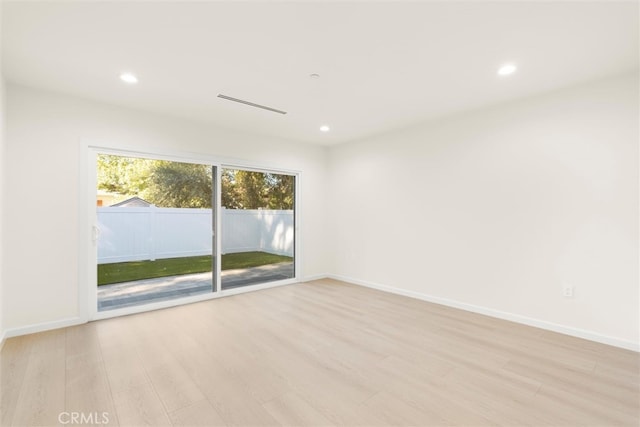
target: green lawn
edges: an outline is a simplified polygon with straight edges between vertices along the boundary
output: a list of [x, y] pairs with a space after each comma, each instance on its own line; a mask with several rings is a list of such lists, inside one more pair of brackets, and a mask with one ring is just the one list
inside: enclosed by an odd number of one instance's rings
[[[211, 256], [189, 257], [164, 259], [153, 261], [146, 261], [128, 262], [98, 265], [98, 286], [103, 285], [144, 279], [186, 274], [207, 272], [211, 271]], [[242, 252], [222, 255], [222, 270], [247, 268], [282, 262], [291, 262], [294, 258], [262, 252]]]

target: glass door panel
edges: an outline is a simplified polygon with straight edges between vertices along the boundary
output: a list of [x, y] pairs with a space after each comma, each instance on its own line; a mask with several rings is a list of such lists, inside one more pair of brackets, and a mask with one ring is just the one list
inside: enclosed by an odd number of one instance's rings
[[221, 208], [220, 212], [221, 226], [221, 286], [223, 290], [257, 284], [293, 278], [295, 277], [295, 176], [278, 173], [253, 171], [228, 167], [221, 170]]
[[214, 232], [216, 223], [214, 214], [216, 167], [208, 165], [104, 154], [98, 154], [97, 159], [97, 180], [96, 203], [98, 227], [98, 311], [103, 311], [134, 306], [216, 291], [215, 244]]

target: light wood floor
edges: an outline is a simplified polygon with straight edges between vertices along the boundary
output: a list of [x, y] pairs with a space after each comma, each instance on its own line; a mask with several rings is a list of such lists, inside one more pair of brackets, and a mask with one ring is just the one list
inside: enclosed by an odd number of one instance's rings
[[86, 416], [107, 414], [109, 425], [228, 425], [247, 426], [270, 425], [468, 425], [639, 425], [639, 357], [637, 353], [382, 292], [328, 280], [286, 286], [164, 310], [90, 323], [85, 325], [9, 339], [1, 352], [1, 425], [57, 425], [60, 412], [80, 412]]

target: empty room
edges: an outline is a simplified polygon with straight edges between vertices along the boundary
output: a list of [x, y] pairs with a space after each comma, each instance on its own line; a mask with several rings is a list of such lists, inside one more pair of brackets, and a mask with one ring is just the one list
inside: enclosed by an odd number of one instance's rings
[[106, 425], [111, 426], [640, 426], [640, 77], [639, 2], [633, 1], [15, 1], [0, 1], [0, 426]]

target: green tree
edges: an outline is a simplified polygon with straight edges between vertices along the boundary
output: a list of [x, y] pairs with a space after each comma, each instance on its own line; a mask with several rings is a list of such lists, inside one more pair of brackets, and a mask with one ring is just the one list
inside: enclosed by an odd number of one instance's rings
[[[138, 196], [160, 207], [195, 208], [212, 208], [212, 167], [206, 165], [147, 159], [125, 157], [105, 154], [98, 156], [98, 188], [110, 192], [132, 197]], [[223, 168], [221, 172], [221, 194], [222, 206], [231, 209], [293, 209], [295, 187], [295, 180], [293, 176], [288, 175]]]
[[241, 209], [242, 207], [241, 197], [237, 187], [235, 176], [236, 171], [232, 169], [223, 168], [221, 172], [221, 202], [222, 206], [228, 209]]
[[204, 165], [138, 158], [101, 154], [97, 156], [97, 166], [98, 188], [110, 192], [132, 197], [138, 196], [159, 207], [200, 208], [210, 208], [212, 204], [211, 196], [212, 186], [212, 167]]
[[263, 173], [243, 170], [238, 170], [235, 175], [237, 186], [237, 190], [240, 196], [241, 206], [244, 209], [255, 209], [267, 207], [267, 196], [265, 189], [265, 179]]
[[199, 208], [212, 208], [212, 167], [206, 165], [174, 162], [168, 161], [156, 161], [149, 176], [146, 189], [140, 193], [142, 198], [160, 207]]
[[222, 169], [222, 205], [229, 209], [293, 209], [295, 191], [294, 187], [295, 177], [288, 175], [229, 169]]
[[268, 209], [286, 210], [290, 210], [294, 208], [295, 190], [295, 177], [290, 175], [272, 174], [267, 172], [265, 179], [268, 195]]
[[98, 189], [104, 190], [113, 193], [135, 196], [144, 191], [147, 187], [148, 179], [152, 169], [157, 161], [148, 159], [123, 157], [113, 155], [101, 154], [97, 156], [97, 175]]

